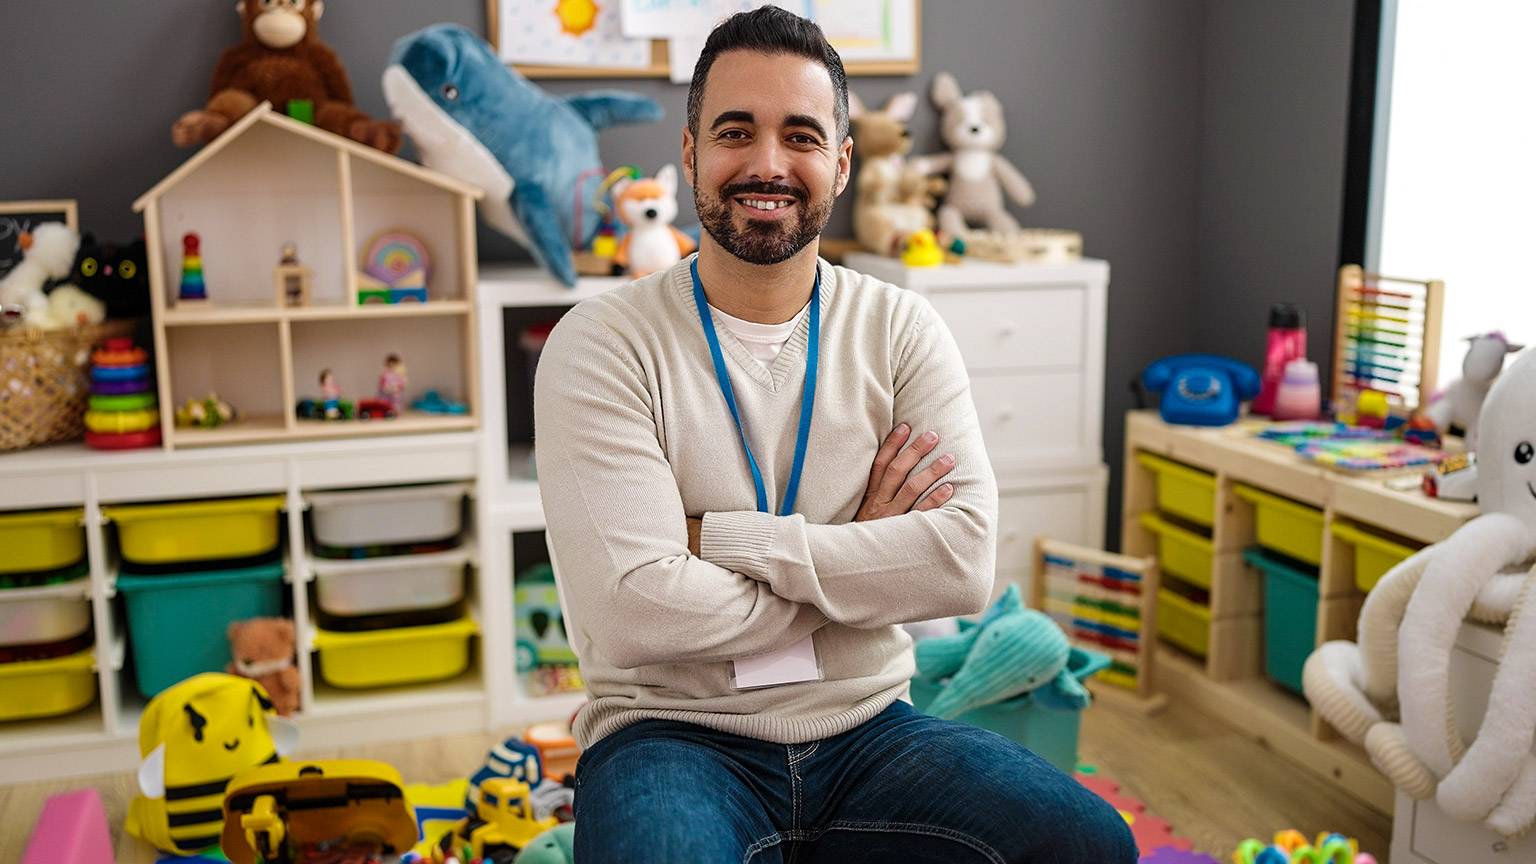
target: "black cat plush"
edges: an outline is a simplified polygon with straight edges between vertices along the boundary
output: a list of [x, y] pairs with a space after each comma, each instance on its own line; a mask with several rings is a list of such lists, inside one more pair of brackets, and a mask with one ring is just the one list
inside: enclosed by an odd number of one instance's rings
[[142, 237], [128, 244], [97, 243], [92, 234], [86, 234], [82, 238], [70, 281], [106, 305], [108, 319], [135, 318], [149, 315], [151, 306], [146, 246]]

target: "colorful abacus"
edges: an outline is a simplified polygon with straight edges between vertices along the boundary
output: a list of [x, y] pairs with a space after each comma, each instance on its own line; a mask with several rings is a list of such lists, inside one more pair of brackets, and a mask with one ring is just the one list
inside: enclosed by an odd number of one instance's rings
[[135, 346], [129, 338], [113, 338], [92, 354], [92, 392], [85, 418], [87, 444], [98, 449], [125, 449], [154, 446], [161, 442], [160, 417], [144, 350]]

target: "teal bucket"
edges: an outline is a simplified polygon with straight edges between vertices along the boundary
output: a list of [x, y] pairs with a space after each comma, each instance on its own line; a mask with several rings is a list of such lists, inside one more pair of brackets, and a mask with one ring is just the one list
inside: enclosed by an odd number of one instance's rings
[[1244, 551], [1244, 558], [1264, 575], [1264, 620], [1265, 664], [1267, 676], [1288, 689], [1299, 694], [1303, 692], [1302, 678], [1305, 662], [1315, 648], [1317, 607], [1319, 600], [1319, 586], [1317, 574], [1255, 547]]
[[[1076, 770], [1081, 711], [1046, 708], [1027, 694], [1009, 700], [973, 709], [958, 716], [955, 720], [990, 730], [1021, 744], [1063, 771], [1071, 774]], [[1111, 665], [1110, 656], [1074, 646], [1070, 650], [1067, 669], [1081, 682]], [[916, 710], [924, 711], [939, 693], [939, 682], [914, 677], [911, 681], [911, 699]]]
[[280, 563], [250, 568], [185, 574], [142, 576], [118, 575], [117, 588], [125, 600], [129, 640], [139, 692], [148, 699], [171, 686], [200, 672], [223, 672], [231, 657], [227, 634], [229, 623], [255, 617], [282, 615], [284, 570]]

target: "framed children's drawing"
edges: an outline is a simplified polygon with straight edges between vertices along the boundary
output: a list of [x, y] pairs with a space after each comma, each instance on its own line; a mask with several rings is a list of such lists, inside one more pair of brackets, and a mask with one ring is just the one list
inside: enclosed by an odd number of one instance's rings
[[[676, 83], [687, 83], [709, 29], [729, 15], [769, 3], [765, 0], [607, 0], [487, 0], [487, 39], [501, 59], [529, 78], [584, 78], [669, 77]], [[818, 22], [841, 57], [848, 75], [910, 75], [920, 71], [920, 0], [775, 0], [774, 4]]]

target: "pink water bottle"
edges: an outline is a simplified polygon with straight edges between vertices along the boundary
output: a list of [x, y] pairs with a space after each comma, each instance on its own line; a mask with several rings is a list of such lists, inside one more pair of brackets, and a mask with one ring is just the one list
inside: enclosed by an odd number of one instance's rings
[[1273, 304], [1269, 316], [1266, 353], [1261, 379], [1261, 390], [1251, 404], [1251, 410], [1258, 414], [1272, 414], [1277, 393], [1284, 376], [1286, 364], [1292, 360], [1304, 358], [1306, 353], [1306, 340], [1303, 309], [1295, 304], [1286, 302]]

